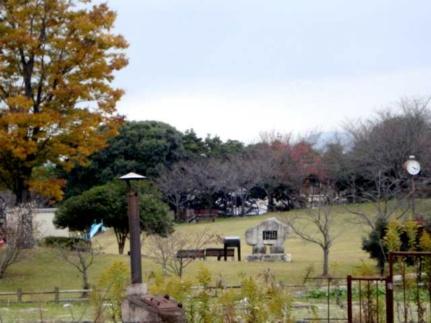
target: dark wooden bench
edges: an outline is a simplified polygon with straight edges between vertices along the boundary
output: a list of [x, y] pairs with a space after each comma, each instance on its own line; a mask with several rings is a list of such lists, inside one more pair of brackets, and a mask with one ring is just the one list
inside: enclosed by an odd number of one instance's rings
[[176, 256], [176, 257], [180, 259], [187, 258], [197, 259], [199, 258], [204, 259], [205, 257], [205, 250], [203, 249], [191, 249], [187, 250], [178, 250]]
[[216, 209], [193, 209], [195, 210], [191, 210], [190, 214], [188, 215], [187, 220], [189, 222], [199, 222], [203, 220], [207, 219], [213, 222], [215, 222], [215, 220], [218, 216], [219, 211]]
[[[206, 257], [217, 257], [217, 260], [220, 261], [223, 256], [224, 258], [224, 248], [207, 248], [206, 250], [205, 248], [205, 253]], [[227, 257], [234, 257], [234, 249], [230, 248], [228, 248], [227, 251]]]

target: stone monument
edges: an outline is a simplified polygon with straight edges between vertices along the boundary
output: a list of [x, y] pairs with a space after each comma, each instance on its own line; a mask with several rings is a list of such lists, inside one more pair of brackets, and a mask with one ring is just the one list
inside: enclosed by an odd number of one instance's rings
[[[272, 217], [247, 230], [245, 234], [247, 244], [252, 246], [252, 254], [247, 257], [247, 261], [280, 261], [291, 262], [291, 255], [286, 253], [284, 249], [284, 243], [291, 230], [289, 226], [274, 217]], [[267, 254], [267, 247], [269, 247], [269, 251]]]

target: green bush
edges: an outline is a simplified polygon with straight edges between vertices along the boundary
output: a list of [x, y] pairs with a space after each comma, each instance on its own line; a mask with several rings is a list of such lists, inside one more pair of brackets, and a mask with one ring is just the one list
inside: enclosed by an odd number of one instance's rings
[[81, 238], [75, 237], [66, 237], [49, 236], [42, 239], [41, 244], [41, 245], [46, 247], [61, 248], [72, 250], [78, 246], [82, 247], [84, 246], [89, 249], [91, 248], [91, 242], [87, 240]]

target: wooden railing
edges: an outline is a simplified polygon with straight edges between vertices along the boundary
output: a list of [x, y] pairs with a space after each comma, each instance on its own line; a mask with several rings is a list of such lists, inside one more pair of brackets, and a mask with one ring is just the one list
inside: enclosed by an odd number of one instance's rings
[[[59, 287], [54, 287], [54, 290], [36, 291], [25, 291], [19, 288], [15, 291], [0, 292], [0, 303], [34, 303], [43, 301], [44, 302], [53, 302], [57, 303], [62, 302], [75, 302], [88, 301], [88, 296], [92, 291], [92, 289], [61, 290]], [[61, 297], [63, 295], [70, 295], [67, 298]], [[41, 296], [34, 300], [35, 296]]]

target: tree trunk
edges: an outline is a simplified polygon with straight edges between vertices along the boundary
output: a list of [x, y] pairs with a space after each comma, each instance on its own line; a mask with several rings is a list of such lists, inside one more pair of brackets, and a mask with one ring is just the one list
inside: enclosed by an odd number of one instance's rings
[[25, 176], [21, 177], [16, 180], [15, 187], [16, 202], [15, 203], [18, 209], [18, 213], [20, 217], [21, 225], [20, 236], [18, 239], [18, 247], [22, 249], [30, 249], [34, 247], [35, 243], [33, 232], [33, 218], [31, 200], [31, 196], [27, 182], [27, 179], [31, 176], [28, 174], [24, 174]]
[[35, 244], [35, 240], [33, 234], [33, 215], [32, 208], [31, 204], [22, 204], [22, 208], [21, 221], [21, 225], [20, 236], [18, 240], [18, 244], [19, 248], [24, 249], [29, 249], [33, 248]]
[[118, 246], [119, 254], [122, 255], [123, 255], [124, 251], [125, 243], [126, 239], [121, 239], [121, 241], [118, 241]]
[[179, 261], [179, 269], [178, 273], [177, 273], [180, 279], [182, 278], [183, 274], [183, 267], [184, 265], [182, 257]]
[[274, 201], [274, 199], [272, 193], [268, 193], [268, 204], [267, 211], [269, 212], [273, 212], [275, 208]]
[[[88, 270], [87, 268], [83, 268], [82, 274], [83, 282], [83, 289], [86, 290], [90, 289], [90, 285], [88, 279]], [[83, 292], [82, 294], [82, 298], [84, 298], [88, 297], [88, 292]]]
[[244, 216], [246, 212], [245, 211], [245, 201], [244, 194], [241, 193], [240, 195], [241, 211], [241, 216]]
[[323, 248], [323, 269], [322, 276], [324, 277], [328, 277], [329, 275], [329, 248], [327, 247], [325, 248]]
[[379, 239], [379, 245], [382, 256], [383, 257], [379, 257], [378, 261], [378, 265], [380, 272], [381, 276], [385, 275], [384, 274], [385, 268], [385, 264], [387, 260], [385, 251], [384, 242], [383, 238]]
[[174, 215], [175, 221], [181, 221], [180, 216], [180, 203], [177, 199], [174, 203], [175, 204], [174, 208], [175, 206]]
[[119, 232], [114, 229], [115, 234], [117, 241], [119, 253], [121, 255], [123, 255], [126, 241], [127, 239], [128, 234], [127, 233], [125, 234], [121, 232]]

